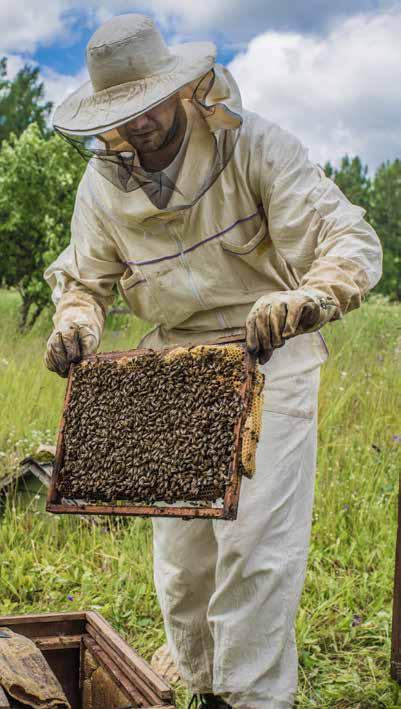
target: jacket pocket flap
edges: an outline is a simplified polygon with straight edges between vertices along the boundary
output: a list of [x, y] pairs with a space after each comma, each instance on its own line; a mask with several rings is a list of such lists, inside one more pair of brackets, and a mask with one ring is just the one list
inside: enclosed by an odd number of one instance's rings
[[137, 267], [133, 266], [126, 269], [120, 280], [120, 285], [123, 290], [126, 291], [147, 282], [143, 274]]
[[260, 245], [268, 247], [272, 242], [265, 222], [264, 221], [256, 234], [248, 241], [244, 244], [238, 244], [227, 238], [221, 239], [220, 244], [223, 249], [232, 253], [240, 255], [246, 255], [252, 252]]

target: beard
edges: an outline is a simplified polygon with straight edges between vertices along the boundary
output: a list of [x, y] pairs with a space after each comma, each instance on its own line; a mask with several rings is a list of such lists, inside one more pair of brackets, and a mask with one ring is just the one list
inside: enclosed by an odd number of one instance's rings
[[145, 154], [155, 152], [164, 149], [175, 139], [180, 127], [179, 106], [177, 103], [172, 121], [169, 127], [163, 126], [161, 122], [153, 121], [153, 125], [147, 130], [142, 133], [135, 133], [135, 131], [127, 131], [125, 138], [139, 154]]

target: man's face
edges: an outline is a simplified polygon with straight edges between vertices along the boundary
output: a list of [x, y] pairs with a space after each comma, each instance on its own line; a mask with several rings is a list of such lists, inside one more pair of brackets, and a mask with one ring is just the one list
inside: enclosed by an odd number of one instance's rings
[[144, 154], [153, 152], [159, 150], [171, 140], [175, 133], [176, 115], [180, 99], [178, 94], [175, 94], [157, 106], [138, 117], [128, 122], [117, 128], [119, 135], [140, 153]]

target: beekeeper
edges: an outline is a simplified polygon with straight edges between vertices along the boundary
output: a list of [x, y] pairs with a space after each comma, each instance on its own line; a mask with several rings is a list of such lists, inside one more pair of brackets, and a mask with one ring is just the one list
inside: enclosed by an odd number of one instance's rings
[[267, 120], [242, 108], [239, 90], [229, 71], [215, 62], [215, 47], [206, 41], [168, 47], [150, 19], [135, 13], [111, 18], [89, 40], [86, 54], [90, 80], [61, 104], [54, 116], [55, 129], [74, 143], [89, 162], [78, 189], [72, 224], [71, 244], [46, 271], [56, 307], [53, 332], [47, 345], [46, 366], [65, 377], [70, 364], [99, 348], [105, 318], [117, 286], [134, 314], [156, 325], [141, 343], [151, 348], [216, 340], [220, 336], [246, 333], [248, 348], [257, 354], [266, 378], [263, 430], [258, 450], [256, 475], [243, 483], [238, 519], [233, 523], [214, 521], [154, 520], [155, 581], [170, 650], [183, 678], [201, 706], [246, 709], [280, 709], [293, 706], [297, 685], [297, 658], [294, 623], [304, 579], [310, 533], [316, 456], [316, 414], [320, 367], [328, 353], [319, 329], [356, 308], [381, 275], [381, 249], [375, 232], [364, 219], [364, 210], [351, 204], [293, 136]]

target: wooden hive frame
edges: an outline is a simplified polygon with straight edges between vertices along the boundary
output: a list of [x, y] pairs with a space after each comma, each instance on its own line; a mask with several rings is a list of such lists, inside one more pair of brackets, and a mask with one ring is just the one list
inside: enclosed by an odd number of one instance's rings
[[[65, 412], [70, 401], [73, 383], [73, 376], [76, 366], [71, 364], [67, 385], [62, 418], [60, 423], [54, 467], [49, 489], [46, 509], [50, 512], [64, 514], [128, 516], [178, 517], [183, 519], [206, 518], [232, 520], [236, 519], [239, 501], [241, 481], [240, 465], [242, 434], [248, 411], [249, 398], [254, 376], [256, 361], [248, 352], [243, 341], [233, 338], [228, 338], [222, 341], [204, 344], [222, 346], [228, 344], [242, 345], [244, 352], [244, 364], [246, 377], [241, 387], [240, 393], [244, 404], [242, 412], [236, 423], [234, 431], [234, 443], [230, 465], [230, 479], [226, 489], [222, 507], [203, 506], [177, 506], [139, 505], [134, 503], [118, 504], [89, 503], [82, 500], [75, 500], [74, 504], [62, 497], [57, 488], [59, 476], [64, 461], [64, 442]], [[138, 357], [154, 352], [149, 349], [136, 349], [131, 351], [104, 353], [88, 356], [84, 359], [90, 362], [115, 361], [125, 357]], [[162, 354], [167, 354], [177, 347], [163, 349]]]
[[[114, 683], [133, 704], [133, 706], [163, 709], [175, 709], [174, 691], [120, 636], [100, 614], [94, 611], [82, 612], [50, 613], [44, 614], [0, 617], [0, 627], [6, 627], [17, 633], [30, 638], [42, 652], [61, 684], [70, 702], [73, 709], [80, 709], [83, 680], [83, 658], [86, 648], [100, 666], [104, 669]], [[0, 708], [10, 706], [0, 693]]]

